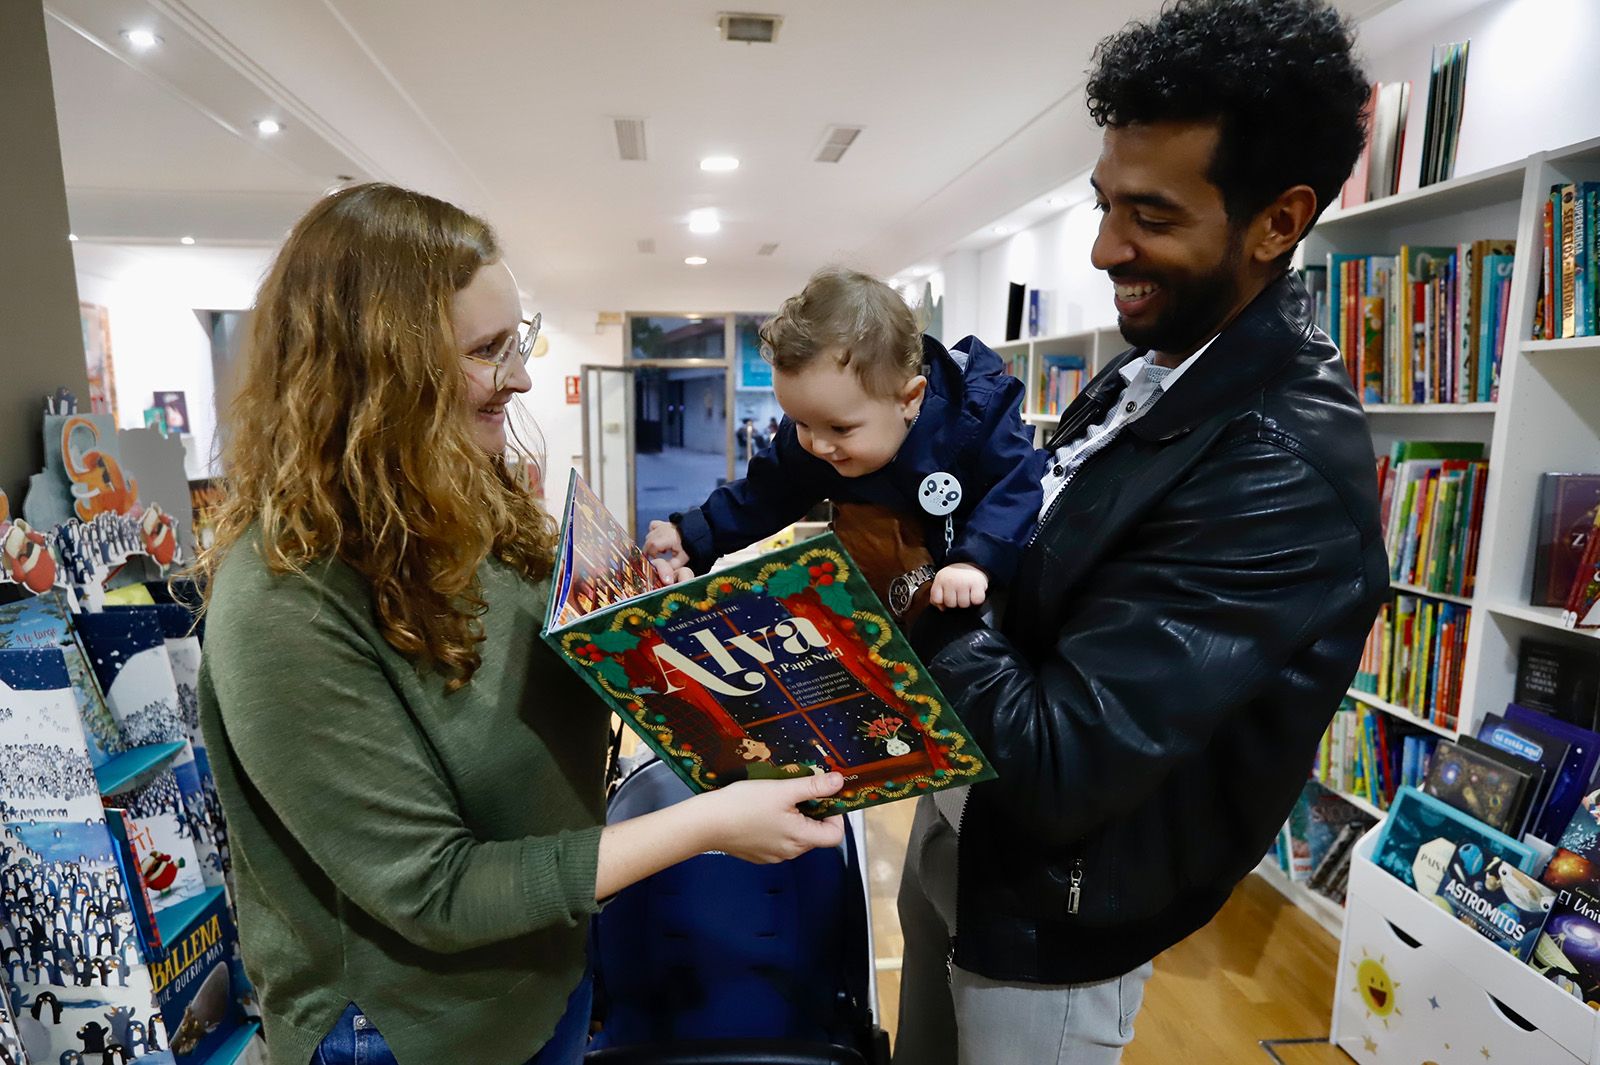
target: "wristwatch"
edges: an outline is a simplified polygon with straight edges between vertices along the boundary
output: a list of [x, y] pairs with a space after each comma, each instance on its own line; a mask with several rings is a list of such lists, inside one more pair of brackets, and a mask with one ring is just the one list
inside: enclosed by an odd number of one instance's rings
[[893, 579], [889, 589], [889, 606], [893, 614], [898, 618], [903, 617], [910, 606], [918, 589], [933, 579], [936, 572], [931, 565], [925, 564]]

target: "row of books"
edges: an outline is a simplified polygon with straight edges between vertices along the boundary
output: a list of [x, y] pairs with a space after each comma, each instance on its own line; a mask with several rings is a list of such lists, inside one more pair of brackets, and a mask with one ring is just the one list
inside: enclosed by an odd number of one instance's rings
[[1535, 339], [1554, 339], [1600, 335], [1600, 235], [1600, 182], [1585, 182], [1554, 185], [1543, 207], [1540, 281], [1532, 333]]
[[1563, 608], [1562, 622], [1570, 628], [1600, 628], [1600, 536], [1594, 533], [1600, 522], [1600, 474], [1550, 473], [1541, 477], [1530, 604]]
[[1028, 378], [1028, 370], [1029, 356], [1026, 350], [1002, 354], [1001, 357], [1007, 374], [1025, 382]]
[[1380, 489], [1380, 511], [1393, 580], [1441, 594], [1469, 597], [1473, 594], [1488, 473], [1481, 443], [1398, 441], [1376, 462]]
[[1403, 708], [1419, 718], [1449, 729], [1457, 723], [1466, 644], [1470, 627], [1470, 609], [1463, 605], [1402, 593], [1383, 606], [1367, 640], [1352, 688]]
[[1343, 903], [1353, 845], [1374, 823], [1371, 817], [1314, 782], [1308, 782], [1275, 841], [1273, 855], [1289, 880], [1302, 884], [1336, 902]]
[[1089, 377], [1087, 361], [1081, 356], [1071, 355], [1043, 355], [1037, 386], [1037, 412], [1049, 415], [1061, 415], [1079, 393]]
[[1510, 303], [1510, 284], [1515, 248], [1514, 241], [1484, 239], [1452, 246], [1402, 246], [1395, 255], [1329, 253], [1325, 267], [1309, 267], [1306, 280], [1318, 302], [1319, 323], [1338, 347], [1363, 403], [1397, 404], [1490, 402], [1496, 398]]
[[1465, 97], [1469, 41], [1437, 45], [1433, 48], [1429, 84], [1428, 109], [1424, 134], [1419, 187], [1424, 187], [1453, 178]]
[[1367, 136], [1361, 155], [1341, 191], [1340, 207], [1349, 208], [1397, 193], [1399, 188], [1400, 166], [1411, 99], [1411, 82], [1373, 83], [1365, 113]]
[[1379, 809], [1387, 809], [1399, 786], [1416, 786], [1425, 778], [1437, 737], [1347, 697], [1337, 711], [1324, 737], [1312, 770], [1312, 778], [1335, 792], [1362, 798]]
[[1592, 810], [1596, 768], [1600, 760], [1600, 735], [1512, 703], [1502, 715], [1488, 715], [1475, 738], [1441, 741], [1421, 789], [1400, 788], [1372, 855], [1376, 865], [1459, 917], [1467, 925], [1584, 1002], [1600, 1007], [1600, 959], [1590, 946], [1600, 938], [1600, 821]]

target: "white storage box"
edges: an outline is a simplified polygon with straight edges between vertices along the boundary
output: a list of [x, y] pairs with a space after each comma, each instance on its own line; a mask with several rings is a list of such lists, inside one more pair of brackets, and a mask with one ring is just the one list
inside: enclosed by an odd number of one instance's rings
[[1546, 979], [1371, 862], [1380, 824], [1358, 841], [1350, 873], [1346, 913], [1335, 987], [1332, 1041], [1363, 1065], [1600, 1065], [1600, 1014], [1563, 992]]

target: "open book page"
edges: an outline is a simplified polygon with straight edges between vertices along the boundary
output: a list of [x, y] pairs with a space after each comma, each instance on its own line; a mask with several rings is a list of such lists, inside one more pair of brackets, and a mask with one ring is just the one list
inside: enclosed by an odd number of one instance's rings
[[636, 597], [663, 585], [641, 550], [575, 470], [571, 475], [558, 554], [560, 561], [553, 590], [549, 628], [559, 628], [593, 612]]

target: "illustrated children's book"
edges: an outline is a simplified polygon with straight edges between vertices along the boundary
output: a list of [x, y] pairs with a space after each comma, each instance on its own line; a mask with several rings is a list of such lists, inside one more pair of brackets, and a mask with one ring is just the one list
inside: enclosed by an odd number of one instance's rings
[[835, 536], [823, 535], [681, 584], [660, 588], [646, 559], [575, 472], [569, 487], [544, 636], [643, 740], [697, 793], [748, 778], [777, 778], [838, 770], [846, 779], [841, 793], [813, 804], [812, 813], [823, 816], [991, 779], [993, 770]]
[[1524, 872], [1530, 872], [1535, 858], [1532, 848], [1492, 828], [1439, 799], [1409, 787], [1399, 788], [1374, 849], [1373, 862], [1429, 899], [1437, 898], [1455, 851], [1463, 843], [1474, 843], [1485, 859], [1502, 858]]

